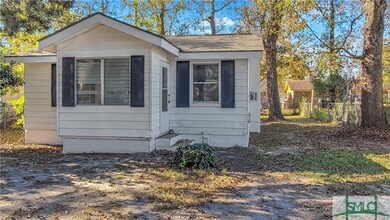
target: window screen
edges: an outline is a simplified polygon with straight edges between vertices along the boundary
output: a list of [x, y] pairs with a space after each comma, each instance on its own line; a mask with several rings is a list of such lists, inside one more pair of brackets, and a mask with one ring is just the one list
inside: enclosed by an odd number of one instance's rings
[[101, 63], [100, 59], [78, 59], [76, 62], [76, 71], [77, 93], [77, 104], [86, 104], [101, 105], [101, 97], [100, 93], [101, 87]]
[[129, 58], [124, 58], [122, 59], [104, 59], [104, 105], [129, 105], [130, 77]]
[[217, 64], [194, 64], [193, 67], [193, 101], [218, 101], [218, 95], [219, 91], [218, 89], [219, 65]]

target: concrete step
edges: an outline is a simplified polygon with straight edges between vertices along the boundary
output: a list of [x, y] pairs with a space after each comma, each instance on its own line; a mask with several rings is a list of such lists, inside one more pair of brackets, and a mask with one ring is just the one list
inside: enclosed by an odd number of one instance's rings
[[156, 139], [156, 149], [159, 150], [166, 150], [166, 148], [169, 148], [175, 144], [180, 140], [181, 136], [181, 134], [167, 133], [169, 134], [165, 134], [157, 138]]
[[156, 150], [163, 150], [172, 151], [176, 151], [177, 148], [181, 146], [193, 145], [196, 142], [193, 140], [181, 139], [183, 140], [179, 140], [174, 144], [170, 146], [162, 147], [157, 147], [156, 145]]

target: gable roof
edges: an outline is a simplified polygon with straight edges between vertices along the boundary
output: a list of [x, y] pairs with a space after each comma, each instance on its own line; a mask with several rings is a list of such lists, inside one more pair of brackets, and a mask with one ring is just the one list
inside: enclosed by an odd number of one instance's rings
[[53, 44], [54, 46], [58, 43], [71, 38], [82, 32], [84, 32], [96, 26], [97, 25], [102, 24], [137, 38], [155, 45], [177, 56], [179, 52], [179, 48], [174, 45], [161, 36], [147, 31], [142, 29], [126, 23], [105, 15], [105, 14], [99, 12], [88, 16], [74, 23], [51, 34], [39, 40], [39, 49], [54, 52]]
[[[290, 90], [297, 91], [309, 91], [313, 90], [313, 85], [311, 81], [312, 80], [287, 80], [286, 86], [288, 85], [290, 88]], [[286, 92], [286, 89], [285, 90]]]
[[[71, 39], [79, 34], [84, 33], [94, 28], [99, 25], [103, 25], [107, 26], [134, 37], [157, 46], [165, 50], [182, 59], [189, 59], [193, 56], [198, 57], [204, 55], [199, 55], [200, 51], [206, 53], [211, 52], [215, 54], [218, 52], [226, 52], [226, 53], [215, 55], [219, 58], [236, 58], [241, 57], [246, 58], [250, 57], [257, 58], [261, 57], [261, 51], [264, 49], [260, 35], [250, 34], [232, 34], [210, 35], [167, 36], [161, 36], [142, 29], [118, 20], [99, 12], [97, 12], [82, 19], [40, 39], [38, 50], [31, 51], [14, 54], [10, 54], [6, 56], [6, 60], [17, 60], [20, 62], [32, 61], [39, 62], [39, 60], [46, 61], [52, 61], [56, 55], [56, 45], [64, 41]], [[183, 53], [179, 57], [179, 52]]]
[[261, 51], [264, 49], [261, 37], [255, 34], [223, 34], [219, 35], [198, 35], [176, 36], [164, 36], [168, 41], [180, 48], [182, 52], [244, 52]]

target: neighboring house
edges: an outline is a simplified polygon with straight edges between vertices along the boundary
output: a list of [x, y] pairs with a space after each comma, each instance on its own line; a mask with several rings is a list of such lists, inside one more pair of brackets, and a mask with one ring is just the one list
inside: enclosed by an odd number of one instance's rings
[[[7, 59], [25, 63], [25, 143], [63, 144], [64, 152], [110, 152], [114, 153], [129, 152], [148, 152], [160, 147], [166, 147], [181, 139], [193, 140], [198, 143], [206, 142], [214, 146], [248, 146], [249, 132], [260, 132], [260, 102], [257, 98], [260, 84], [259, 65], [263, 48], [260, 37], [254, 34], [238, 35], [194, 36], [167, 37], [156, 35], [106, 16], [100, 13], [96, 13], [77, 22], [40, 40], [39, 51], [29, 53], [9, 55]], [[177, 134], [165, 135], [171, 130]]]
[[[260, 98], [261, 102], [263, 108], [269, 108], [268, 96], [267, 89], [267, 82], [266, 80], [262, 80], [260, 85], [261, 95], [260, 94], [261, 100]], [[279, 98], [279, 99], [282, 104], [286, 99], [287, 96], [286, 95], [283, 90], [283, 88], [278, 88]]]
[[313, 85], [311, 81], [312, 80], [287, 80], [286, 85], [285, 83], [284, 93], [286, 94], [287, 98], [287, 102], [290, 108], [294, 106], [295, 105], [299, 105], [299, 102], [303, 99], [301, 98], [306, 97], [307, 101], [313, 104], [314, 92]]

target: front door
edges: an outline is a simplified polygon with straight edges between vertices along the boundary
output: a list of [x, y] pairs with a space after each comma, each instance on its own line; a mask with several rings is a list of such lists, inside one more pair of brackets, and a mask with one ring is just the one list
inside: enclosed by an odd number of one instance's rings
[[168, 110], [169, 106], [169, 100], [168, 73], [168, 64], [166, 63], [161, 62], [161, 84], [160, 99], [161, 103], [160, 108], [160, 133], [165, 133], [169, 131], [169, 114]]

